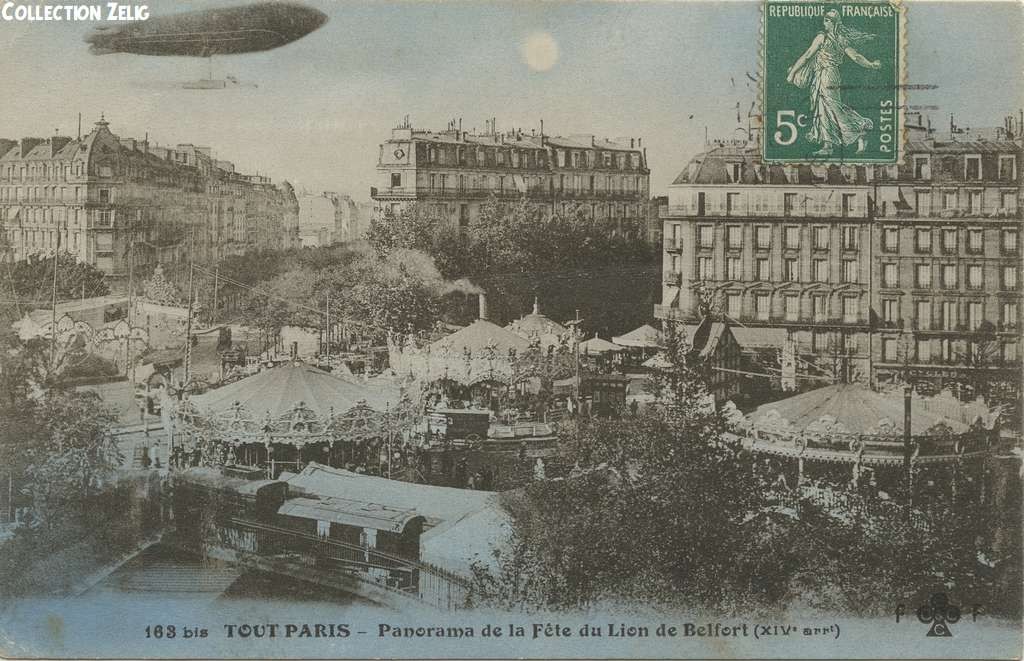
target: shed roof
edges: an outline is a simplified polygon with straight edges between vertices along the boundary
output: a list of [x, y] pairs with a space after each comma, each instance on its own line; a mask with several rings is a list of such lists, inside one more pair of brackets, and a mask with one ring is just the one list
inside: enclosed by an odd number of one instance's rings
[[402, 532], [408, 523], [419, 516], [414, 510], [391, 507], [377, 503], [337, 497], [325, 497], [321, 498], [293, 498], [284, 502], [278, 510], [279, 514], [320, 521], [327, 521], [344, 525], [398, 533]]
[[418, 484], [359, 474], [315, 463], [306, 466], [301, 473], [289, 477], [287, 481], [291, 490], [299, 494], [315, 496], [323, 500], [329, 498], [345, 499], [379, 503], [398, 510], [412, 510], [425, 517], [428, 526], [435, 526], [444, 522], [457, 520], [470, 513], [493, 504], [496, 498], [495, 493]]

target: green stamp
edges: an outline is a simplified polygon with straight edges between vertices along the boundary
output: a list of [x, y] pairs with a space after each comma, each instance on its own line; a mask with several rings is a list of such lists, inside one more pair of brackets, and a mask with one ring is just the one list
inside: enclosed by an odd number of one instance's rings
[[778, 163], [854, 163], [897, 164], [903, 136], [904, 39], [902, 6], [894, 2], [862, 1], [810, 2], [798, 0], [766, 0], [763, 7], [762, 64], [763, 160]]

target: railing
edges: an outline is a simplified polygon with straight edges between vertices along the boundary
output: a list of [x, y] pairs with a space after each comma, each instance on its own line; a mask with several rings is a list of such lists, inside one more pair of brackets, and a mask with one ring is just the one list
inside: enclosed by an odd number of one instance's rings
[[889, 516], [902, 514], [908, 517], [914, 527], [926, 530], [931, 527], [931, 518], [928, 513], [905, 503], [830, 489], [823, 489], [811, 486], [804, 486], [788, 490], [779, 489], [766, 492], [767, 502], [793, 510], [799, 517], [808, 506], [816, 507], [828, 512], [848, 516]]
[[[803, 434], [788, 432], [776, 432], [763, 429], [755, 429], [749, 434], [753, 439], [772, 444], [795, 447], [801, 445], [810, 449], [822, 449], [854, 453], [861, 444], [866, 454], [902, 455], [904, 448], [901, 431], [894, 435], [839, 433]], [[912, 440], [917, 444], [919, 456], [941, 456], [973, 453], [987, 450], [989, 438], [986, 432], [971, 432], [966, 434], [952, 435], [913, 435]]]
[[752, 205], [728, 208], [724, 206], [714, 206], [707, 204], [701, 214], [699, 208], [690, 206], [668, 206], [667, 211], [667, 217], [703, 217], [726, 218], [733, 217], [738, 219], [754, 217], [805, 218], [822, 218], [837, 219], [846, 218], [854, 220], [868, 218], [866, 207], [862, 208], [851, 209], [844, 213], [840, 208], [831, 206], [823, 209], [799, 208], [788, 208], [784, 205]]
[[456, 610], [462, 608], [466, 602], [469, 590], [469, 581], [439, 567], [366, 546], [253, 521], [231, 518], [226, 526], [217, 526], [215, 543], [221, 546], [276, 562], [312, 568], [328, 572], [338, 572], [417, 599], [442, 610]]

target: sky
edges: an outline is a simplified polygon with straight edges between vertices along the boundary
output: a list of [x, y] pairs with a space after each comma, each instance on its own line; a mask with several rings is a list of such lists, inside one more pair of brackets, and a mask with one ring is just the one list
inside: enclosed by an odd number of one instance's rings
[[[188, 143], [212, 147], [216, 158], [233, 161], [241, 171], [265, 174], [313, 191], [334, 190], [367, 201], [381, 143], [407, 114], [415, 128], [444, 129], [449, 120], [461, 118], [464, 129], [483, 129], [485, 120], [496, 116], [499, 130], [538, 129], [543, 118], [547, 135], [640, 136], [647, 148], [652, 192], [659, 195], [704, 144], [705, 136], [728, 139], [736, 134], [736, 103], [747, 109], [758, 91], [744, 74], [757, 72], [760, 5], [756, 2], [608, 2], [451, 0], [447, 2], [302, 0], [329, 15], [328, 24], [304, 38], [273, 51], [212, 58], [214, 77], [233, 75], [258, 87], [203, 91], [182, 89], [180, 83], [208, 75], [208, 63], [196, 58], [90, 54], [83, 37], [97, 22], [0, 22], [0, 137], [75, 135], [80, 112], [85, 133], [103, 112], [115, 134], [169, 145]], [[930, 113], [936, 126], [947, 126], [952, 112], [959, 126], [994, 126], [1024, 106], [1024, 10], [1018, 2], [924, 2], [908, 1], [908, 83], [938, 85], [938, 89], [908, 92], [908, 104], [938, 106]], [[237, 4], [237, 0], [148, 1], [152, 15]]]

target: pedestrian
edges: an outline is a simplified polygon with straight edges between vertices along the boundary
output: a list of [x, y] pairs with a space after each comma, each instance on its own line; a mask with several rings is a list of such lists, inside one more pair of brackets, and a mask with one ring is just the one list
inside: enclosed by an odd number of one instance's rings
[[638, 415], [639, 403], [634, 399], [630, 404], [630, 409], [633, 417], [636, 417]]

